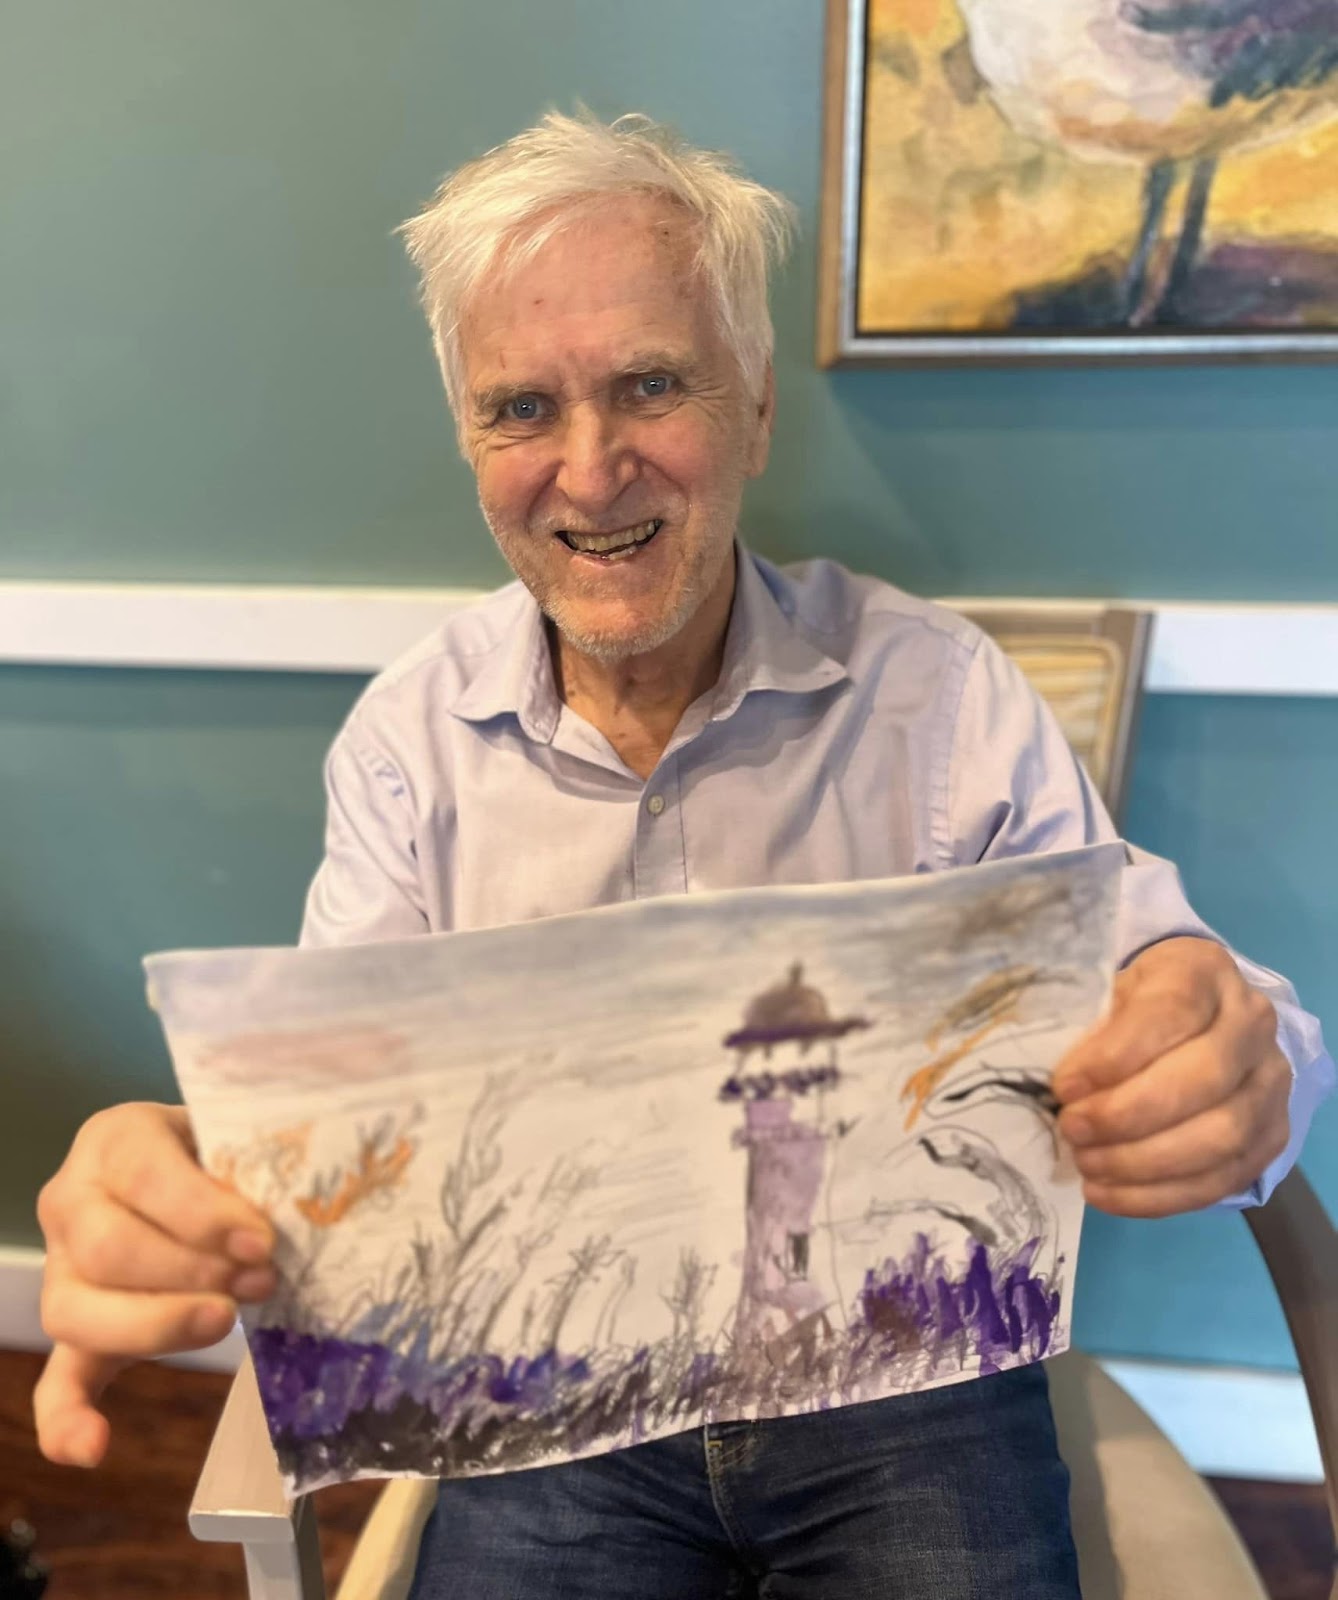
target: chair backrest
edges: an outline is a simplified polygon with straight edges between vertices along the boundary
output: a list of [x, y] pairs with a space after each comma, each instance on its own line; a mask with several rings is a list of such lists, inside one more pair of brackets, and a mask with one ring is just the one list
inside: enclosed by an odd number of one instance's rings
[[1118, 827], [1121, 820], [1127, 790], [1153, 614], [1132, 608], [1088, 603], [1018, 603], [974, 600], [948, 603], [987, 632], [1016, 663], [1055, 714], [1068, 741], [1083, 762]]

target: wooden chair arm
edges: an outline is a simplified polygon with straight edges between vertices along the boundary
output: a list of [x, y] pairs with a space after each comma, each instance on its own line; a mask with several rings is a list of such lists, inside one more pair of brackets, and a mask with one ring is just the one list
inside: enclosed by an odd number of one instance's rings
[[[1315, 1424], [1336, 1545], [1338, 1541], [1338, 1231], [1301, 1170], [1294, 1167], [1264, 1206], [1247, 1209], [1244, 1214], [1267, 1265], [1287, 1319]], [[1338, 1598], [1338, 1578], [1332, 1594]]]
[[254, 1370], [248, 1353], [237, 1371], [196, 1488], [189, 1513], [189, 1526], [196, 1539], [241, 1544], [245, 1558], [249, 1600], [325, 1600], [317, 1526], [310, 1496], [291, 1501], [285, 1492], [263, 1412]]

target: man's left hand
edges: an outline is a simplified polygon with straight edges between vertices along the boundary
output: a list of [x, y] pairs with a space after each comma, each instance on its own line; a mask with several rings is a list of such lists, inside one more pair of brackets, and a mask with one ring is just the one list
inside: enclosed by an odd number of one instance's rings
[[1277, 1042], [1277, 1014], [1268, 998], [1245, 981], [1228, 952], [1211, 940], [1181, 936], [1145, 949], [1117, 978], [1111, 1014], [1072, 1049], [1056, 1069], [1052, 1087], [1062, 1104], [1058, 1127], [1072, 1144], [1088, 1202], [1106, 1212], [1133, 1217], [1158, 1217], [1202, 1208], [1247, 1189], [1287, 1146], [1291, 1069]]

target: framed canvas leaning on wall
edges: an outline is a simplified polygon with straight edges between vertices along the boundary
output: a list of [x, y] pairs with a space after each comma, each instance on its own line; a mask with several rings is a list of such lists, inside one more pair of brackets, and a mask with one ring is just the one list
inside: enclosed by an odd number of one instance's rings
[[819, 350], [820, 364], [1338, 356], [1338, 0], [829, 0]]

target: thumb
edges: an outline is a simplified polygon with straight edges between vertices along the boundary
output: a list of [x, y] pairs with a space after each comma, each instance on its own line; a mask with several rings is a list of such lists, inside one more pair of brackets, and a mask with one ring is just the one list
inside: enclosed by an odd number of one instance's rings
[[55, 1344], [34, 1390], [33, 1405], [39, 1448], [48, 1459], [58, 1464], [95, 1468], [104, 1458], [110, 1441], [110, 1427], [104, 1415], [97, 1409], [97, 1403], [110, 1381], [133, 1362], [123, 1358], [93, 1354], [62, 1343]]

